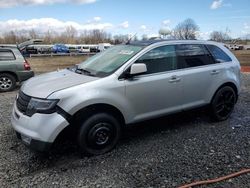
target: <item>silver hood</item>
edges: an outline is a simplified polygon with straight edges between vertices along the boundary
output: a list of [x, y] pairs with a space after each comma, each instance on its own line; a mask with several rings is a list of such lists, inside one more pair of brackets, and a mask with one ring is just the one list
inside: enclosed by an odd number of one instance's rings
[[98, 79], [100, 78], [88, 76], [80, 74], [78, 74], [66, 69], [60, 71], [48, 73], [33, 77], [24, 83], [21, 89], [27, 95], [39, 98], [46, 98], [51, 94], [54, 92], [67, 88], [81, 84], [82, 84], [93, 81]]

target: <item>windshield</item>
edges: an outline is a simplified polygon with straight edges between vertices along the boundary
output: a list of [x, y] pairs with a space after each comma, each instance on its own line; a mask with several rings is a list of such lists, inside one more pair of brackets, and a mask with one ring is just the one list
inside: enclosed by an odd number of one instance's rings
[[111, 47], [108, 49], [88, 59], [80, 64], [79, 65], [77, 69], [82, 70], [84, 71], [82, 72], [87, 72], [93, 76], [104, 77], [109, 75], [113, 73], [114, 72], [125, 63], [142, 49], [143, 48], [139, 46], [125, 45], [119, 45], [117, 46]]

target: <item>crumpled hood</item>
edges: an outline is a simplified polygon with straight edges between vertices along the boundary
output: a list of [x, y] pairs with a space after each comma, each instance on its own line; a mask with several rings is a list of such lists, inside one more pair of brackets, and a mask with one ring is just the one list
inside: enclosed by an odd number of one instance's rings
[[101, 78], [88, 76], [76, 73], [66, 69], [60, 71], [48, 73], [33, 77], [24, 83], [21, 89], [27, 95], [39, 98], [47, 98], [51, 93], [67, 88], [81, 84], [82, 84], [96, 80]]

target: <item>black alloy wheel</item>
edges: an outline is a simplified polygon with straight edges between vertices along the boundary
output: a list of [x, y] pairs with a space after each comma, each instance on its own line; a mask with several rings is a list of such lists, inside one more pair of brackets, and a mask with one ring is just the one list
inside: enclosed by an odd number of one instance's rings
[[237, 99], [236, 94], [233, 88], [229, 86], [225, 86], [225, 87], [220, 88], [215, 95], [212, 101], [211, 106], [211, 111], [213, 119], [217, 121], [222, 121], [228, 119], [231, 114], [232, 113]]

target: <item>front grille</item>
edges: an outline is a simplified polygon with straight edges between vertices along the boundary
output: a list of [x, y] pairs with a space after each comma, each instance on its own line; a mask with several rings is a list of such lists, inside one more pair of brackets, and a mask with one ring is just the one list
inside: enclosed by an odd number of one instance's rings
[[20, 89], [19, 94], [16, 104], [19, 111], [25, 114], [27, 110], [29, 102], [30, 102], [31, 98], [31, 97], [25, 94], [24, 94]]

